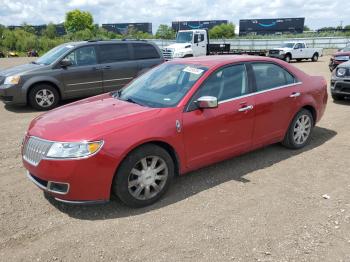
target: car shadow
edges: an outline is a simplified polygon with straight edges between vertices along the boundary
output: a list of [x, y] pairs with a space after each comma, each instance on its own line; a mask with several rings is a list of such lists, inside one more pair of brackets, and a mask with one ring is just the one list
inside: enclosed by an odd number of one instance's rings
[[[21, 113], [19, 114], [28, 113], [34, 113], [36, 112], [41, 113], [50, 112], [48, 111], [39, 111], [33, 108], [28, 105], [19, 106], [13, 105], [4, 105], [4, 108], [8, 111], [15, 113]], [[68, 100], [60, 101], [57, 107], [55, 108], [74, 102], [78, 101], [80, 99], [72, 99]]]
[[345, 96], [344, 100], [333, 100], [333, 104], [334, 103], [338, 105], [350, 105], [350, 96], [346, 97]]
[[100, 205], [87, 205], [83, 206], [66, 204], [58, 202], [46, 194], [45, 195], [49, 202], [60, 211], [74, 218], [85, 220], [102, 220], [133, 216], [162, 208], [184, 200], [192, 196], [226, 182], [234, 180], [238, 183], [247, 183], [251, 182], [243, 176], [257, 170], [266, 168], [280, 162], [318, 147], [330, 140], [337, 134], [335, 131], [319, 127], [315, 127], [313, 135], [309, 145], [300, 150], [289, 150], [278, 144], [273, 145], [215, 164], [180, 177], [176, 177], [168, 192], [159, 201], [152, 205], [147, 207], [136, 209], [130, 208], [124, 205], [117, 199], [113, 196], [110, 202]]

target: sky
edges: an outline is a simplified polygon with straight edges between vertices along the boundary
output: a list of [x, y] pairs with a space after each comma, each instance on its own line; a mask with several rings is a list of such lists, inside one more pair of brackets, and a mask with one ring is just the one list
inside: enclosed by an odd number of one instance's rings
[[171, 25], [171, 21], [188, 20], [228, 20], [238, 25], [240, 19], [277, 18], [304, 17], [307, 18], [305, 24], [312, 29], [315, 29], [326, 26], [339, 26], [342, 22], [344, 26], [350, 24], [350, 4], [349, 0], [243, 0], [236, 1], [222, 0], [104, 0], [0, 0], [0, 24], [9, 25], [19, 25], [25, 22], [33, 25], [46, 24], [50, 22], [59, 23], [64, 21], [66, 12], [73, 9], [79, 9], [91, 12], [94, 18], [94, 22], [98, 24], [107, 23], [152, 22], [154, 33], [160, 24], [166, 24]]

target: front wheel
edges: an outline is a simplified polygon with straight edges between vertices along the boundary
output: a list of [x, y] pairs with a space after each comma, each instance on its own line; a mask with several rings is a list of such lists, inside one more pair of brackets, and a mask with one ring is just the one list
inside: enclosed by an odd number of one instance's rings
[[166, 192], [174, 176], [174, 163], [168, 152], [164, 149], [156, 145], [150, 144], [139, 147], [130, 153], [122, 163], [119, 168], [114, 179], [112, 188], [114, 193], [127, 205], [133, 207], [142, 207], [153, 204], [155, 202]]
[[289, 54], [287, 54], [284, 59], [286, 61], [284, 62], [290, 63], [291, 61], [291, 55]]
[[305, 146], [309, 143], [313, 129], [314, 125], [314, 120], [312, 115], [310, 111], [305, 109], [301, 109], [296, 115], [292, 121], [287, 132], [283, 141], [282, 144], [288, 148], [295, 149], [299, 149]]
[[28, 96], [29, 102], [30, 105], [34, 108], [38, 110], [48, 110], [52, 109], [57, 106], [57, 105], [59, 101], [59, 94], [57, 90], [53, 87], [51, 85], [45, 84], [40, 84], [31, 89]]

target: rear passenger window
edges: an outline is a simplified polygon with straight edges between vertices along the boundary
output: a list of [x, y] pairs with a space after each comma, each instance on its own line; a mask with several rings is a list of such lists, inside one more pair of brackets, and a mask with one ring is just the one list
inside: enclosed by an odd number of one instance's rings
[[262, 91], [278, 87], [295, 83], [295, 79], [294, 78], [291, 74], [281, 67], [271, 63], [254, 63], [256, 64], [252, 64], [253, 70], [255, 75], [257, 91]]
[[155, 48], [155, 47], [149, 44], [143, 43], [139, 43], [135, 44], [132, 44], [134, 52], [134, 55], [135, 59], [145, 59], [160, 58], [159, 54]]
[[130, 60], [128, 48], [128, 44], [103, 44], [99, 46], [100, 52], [100, 57], [101, 63], [109, 63], [121, 61]]

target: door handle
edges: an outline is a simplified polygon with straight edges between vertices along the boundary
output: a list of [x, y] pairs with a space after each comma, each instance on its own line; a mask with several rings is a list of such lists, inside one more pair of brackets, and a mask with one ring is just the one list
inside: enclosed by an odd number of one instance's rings
[[244, 112], [252, 110], [254, 107], [253, 105], [248, 105], [250, 106], [248, 106], [243, 107], [237, 110], [240, 112]]
[[292, 98], [295, 98], [300, 96], [302, 94], [299, 92], [295, 92], [293, 93], [288, 97]]
[[111, 66], [104, 66], [103, 69], [111, 69]]

